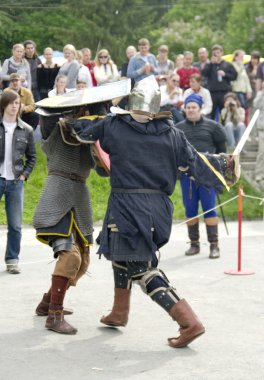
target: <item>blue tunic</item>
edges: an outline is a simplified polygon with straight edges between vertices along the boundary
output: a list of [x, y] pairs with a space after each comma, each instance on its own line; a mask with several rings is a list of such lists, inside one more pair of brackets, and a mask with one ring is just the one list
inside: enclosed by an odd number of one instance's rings
[[[110, 177], [110, 183], [112, 188], [124, 189], [124, 193], [117, 192], [111, 192], [109, 197], [108, 206], [100, 239], [100, 247], [98, 253], [103, 254], [109, 259], [119, 261], [149, 261], [155, 252], [168, 241], [171, 231], [173, 212], [173, 205], [169, 197], [173, 193], [179, 171], [187, 168], [188, 174], [196, 178], [197, 182], [209, 187], [214, 186], [218, 192], [222, 190], [222, 184], [211, 170], [197, 154], [195, 150], [186, 139], [184, 133], [174, 127], [172, 121], [168, 119], [154, 120], [145, 124], [136, 122], [130, 115], [117, 115], [117, 116], [91, 121], [85, 119], [76, 121], [74, 128], [81, 139], [89, 141], [99, 139], [101, 146], [109, 155], [111, 164]], [[111, 248], [108, 224], [113, 222], [117, 225], [121, 241], [115, 242], [115, 249]], [[152, 194], [147, 191], [143, 193], [129, 193], [127, 189], [149, 189], [159, 191], [161, 194]], [[220, 165], [217, 159], [209, 154], [208, 158], [218, 171], [220, 171]], [[119, 243], [122, 247], [116, 248]]]

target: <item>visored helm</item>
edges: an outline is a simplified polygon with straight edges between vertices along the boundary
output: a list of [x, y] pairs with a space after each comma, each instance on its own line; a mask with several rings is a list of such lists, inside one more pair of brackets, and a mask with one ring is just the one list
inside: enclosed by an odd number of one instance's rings
[[160, 106], [161, 96], [159, 86], [154, 76], [152, 75], [147, 77], [136, 83], [129, 96], [128, 107], [128, 111], [142, 111], [155, 114], [159, 112]]

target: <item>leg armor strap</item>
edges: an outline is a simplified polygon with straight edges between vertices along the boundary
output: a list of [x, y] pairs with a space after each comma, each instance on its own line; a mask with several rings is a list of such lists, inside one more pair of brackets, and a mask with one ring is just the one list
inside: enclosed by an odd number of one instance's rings
[[152, 298], [152, 300], [156, 302], [168, 312], [172, 307], [176, 303], [182, 298], [177, 294], [176, 289], [171, 286], [168, 279], [162, 271], [156, 268], [154, 268], [145, 272], [141, 277], [136, 279], [141, 287], [142, 290]]

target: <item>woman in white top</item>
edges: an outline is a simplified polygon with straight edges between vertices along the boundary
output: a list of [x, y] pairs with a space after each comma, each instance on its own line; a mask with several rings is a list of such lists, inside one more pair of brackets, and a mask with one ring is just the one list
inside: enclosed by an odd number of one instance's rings
[[167, 84], [165, 85], [160, 86], [161, 96], [161, 105], [162, 107], [166, 105], [172, 105], [176, 107], [180, 107], [183, 103], [183, 90], [179, 87], [179, 83], [180, 79], [178, 74], [172, 74], [168, 77], [167, 82]]
[[55, 80], [54, 89], [48, 92], [48, 97], [52, 97], [65, 94], [66, 92], [70, 92], [70, 90], [66, 88], [67, 81], [67, 77], [64, 75], [58, 75]]
[[78, 61], [80, 66], [78, 74], [77, 82], [85, 82], [88, 88], [93, 86], [91, 74], [88, 68], [83, 63], [83, 55], [82, 51], [78, 50], [77, 51], [77, 55], [76, 57]]
[[68, 44], [64, 46], [63, 50], [64, 56], [67, 61], [62, 65], [59, 71], [58, 75], [65, 75], [67, 78], [67, 83], [66, 87], [72, 90], [76, 88], [76, 83], [78, 76], [80, 65], [78, 61], [76, 59], [76, 50], [74, 46], [70, 44]]
[[213, 104], [212, 101], [211, 95], [208, 89], [205, 88], [201, 86], [201, 80], [202, 78], [200, 74], [196, 73], [195, 73], [190, 76], [190, 88], [184, 91], [184, 101], [190, 94], [195, 93], [201, 96], [203, 100], [203, 103], [201, 111], [202, 114], [209, 117], [212, 111]]
[[101, 49], [98, 53], [95, 60], [94, 75], [98, 85], [104, 84], [105, 83], [114, 82], [119, 80], [119, 74], [116, 66], [111, 59], [109, 52], [105, 49]]
[[3, 87], [8, 87], [9, 77], [10, 79], [10, 74], [14, 73], [18, 73], [21, 78], [22, 86], [31, 89], [31, 76], [30, 67], [27, 61], [24, 57], [25, 50], [23, 44], [14, 44], [12, 50], [12, 56], [4, 61], [1, 72], [0, 76], [1, 80], [5, 82]]
[[174, 124], [184, 119], [183, 113], [181, 111], [181, 106], [183, 103], [183, 90], [179, 86], [180, 80], [179, 75], [174, 73], [168, 76], [166, 85], [160, 85], [161, 99], [161, 111], [170, 111], [173, 116]]

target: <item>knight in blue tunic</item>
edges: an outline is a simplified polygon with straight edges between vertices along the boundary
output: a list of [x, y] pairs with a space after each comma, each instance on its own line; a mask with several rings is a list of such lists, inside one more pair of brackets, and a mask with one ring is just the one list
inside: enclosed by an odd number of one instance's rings
[[180, 333], [178, 337], [169, 339], [169, 345], [175, 348], [185, 347], [193, 340], [205, 332], [204, 327], [185, 299], [181, 298], [164, 273], [158, 267], [157, 251], [169, 241], [173, 217], [173, 205], [169, 197], [173, 192], [179, 172], [185, 172], [203, 186], [214, 187], [219, 193], [226, 184], [225, 178], [231, 179], [232, 184], [237, 180], [234, 173], [235, 162], [232, 156], [224, 155], [200, 155], [187, 140], [183, 132], [174, 127], [170, 112], [159, 112], [160, 104], [160, 93], [154, 77], [148, 77], [137, 83], [129, 96], [128, 111], [112, 106], [113, 115], [100, 120], [78, 120], [71, 123], [65, 120], [65, 128], [71, 129], [71, 133], [83, 143], [90, 143], [99, 140], [101, 146], [109, 155], [111, 165], [110, 174], [111, 191], [108, 202], [108, 206], [100, 238], [100, 246], [98, 252], [112, 261], [115, 285], [115, 295], [112, 311], [101, 319], [102, 323], [112, 326], [125, 326], [128, 318], [132, 283], [136, 282], [141, 286], [142, 290], [164, 309], [180, 326]]

